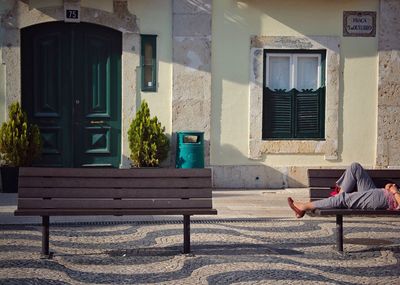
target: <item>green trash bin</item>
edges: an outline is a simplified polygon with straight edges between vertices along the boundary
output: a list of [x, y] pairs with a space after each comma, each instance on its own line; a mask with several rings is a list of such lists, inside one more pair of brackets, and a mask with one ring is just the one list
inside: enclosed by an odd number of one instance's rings
[[176, 168], [204, 168], [204, 132], [194, 131], [184, 131], [180, 132], [177, 132], [177, 140], [176, 163]]

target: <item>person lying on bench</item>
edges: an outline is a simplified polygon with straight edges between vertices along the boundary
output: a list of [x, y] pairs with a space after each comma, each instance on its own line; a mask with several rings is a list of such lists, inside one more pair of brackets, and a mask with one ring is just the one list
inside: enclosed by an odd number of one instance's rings
[[[377, 188], [369, 175], [359, 163], [352, 163], [350, 167], [348, 167], [336, 183], [336, 186], [339, 190], [337, 195], [321, 200], [310, 202], [295, 202], [290, 196], [288, 199], [288, 203], [292, 210], [294, 211], [297, 218], [302, 218], [306, 211], [313, 210], [317, 208], [322, 209], [326, 208], [359, 209], [374, 210], [379, 209], [400, 210], [400, 193], [397, 185], [393, 183], [386, 184], [385, 188]], [[357, 192], [352, 192], [356, 184], [357, 186]]]

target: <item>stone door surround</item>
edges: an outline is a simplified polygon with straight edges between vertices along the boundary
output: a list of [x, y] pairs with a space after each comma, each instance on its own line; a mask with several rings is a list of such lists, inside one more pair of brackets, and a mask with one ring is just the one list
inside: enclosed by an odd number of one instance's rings
[[[130, 121], [134, 116], [136, 112], [136, 82], [135, 67], [139, 66], [140, 40], [140, 36], [138, 26], [136, 22], [136, 16], [131, 14], [128, 10], [127, 1], [120, 1], [114, 0], [114, 13], [86, 7], [81, 7], [81, 22], [91, 23], [101, 25], [115, 29], [122, 33], [122, 55], [121, 59], [122, 71], [122, 115], [122, 148], [121, 167], [129, 167], [129, 150], [127, 136]], [[6, 67], [6, 98], [5, 102], [6, 108], [13, 102], [21, 100], [20, 33], [20, 29], [37, 24], [55, 21], [64, 21], [64, 6], [40, 8], [41, 9], [31, 9], [27, 0], [15, 1], [14, 6], [4, 16], [1, 23], [1, 28], [4, 36], [3, 41], [2, 55], [3, 61]], [[65, 0], [64, 5], [72, 2], [79, 5], [80, 0]]]

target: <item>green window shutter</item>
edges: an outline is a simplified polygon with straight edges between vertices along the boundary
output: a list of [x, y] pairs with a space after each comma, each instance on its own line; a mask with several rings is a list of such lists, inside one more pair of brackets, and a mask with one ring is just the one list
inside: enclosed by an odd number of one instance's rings
[[268, 88], [264, 89], [263, 112], [263, 122], [262, 139], [266, 140], [271, 139], [324, 139], [325, 119], [324, 115], [325, 111], [325, 87], [322, 87], [315, 91], [306, 91], [300, 92], [294, 89], [288, 92], [280, 90], [272, 91]]
[[262, 133], [263, 139], [267, 139], [292, 138], [293, 129], [293, 91], [287, 92], [279, 90], [277, 91], [273, 91], [266, 87], [264, 92], [263, 109], [263, 129]]
[[295, 124], [294, 131], [295, 129], [294, 137], [302, 139], [320, 138], [324, 138], [324, 119], [323, 117], [325, 105], [324, 99], [325, 95], [325, 89], [326, 88], [322, 87], [315, 91], [311, 91], [295, 92], [295, 115], [296, 113], [294, 124]]
[[157, 58], [156, 60], [157, 49], [156, 45], [157, 39], [157, 35], [141, 35], [141, 90], [146, 92], [147, 91], [155, 92], [157, 88], [157, 82], [156, 77], [157, 73], [156, 66]]

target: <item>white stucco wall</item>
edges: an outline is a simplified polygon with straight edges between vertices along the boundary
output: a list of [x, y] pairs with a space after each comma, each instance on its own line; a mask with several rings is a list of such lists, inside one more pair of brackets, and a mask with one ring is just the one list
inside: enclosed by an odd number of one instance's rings
[[148, 102], [152, 117], [156, 115], [166, 129], [166, 132], [170, 134], [172, 127], [171, 111], [172, 77], [172, 15], [171, 0], [154, 0], [150, 1], [142, 0], [132, 0], [128, 2], [128, 8], [131, 13], [137, 16], [138, 25], [141, 34], [150, 34], [157, 35], [157, 57], [158, 61], [157, 72], [157, 92], [141, 92], [140, 83], [140, 77], [137, 78], [137, 103], [144, 99]]
[[[376, 133], [378, 65], [377, 36], [365, 38], [355, 37], [342, 37], [343, 11], [379, 11], [379, 0], [359, 0], [341, 1], [319, 0], [300, 1], [292, 0], [248, 1], [213, 0], [212, 37], [212, 115], [211, 140], [211, 165], [267, 165], [272, 167], [293, 166], [316, 166], [347, 165], [353, 161], [358, 161], [368, 166], [374, 166], [376, 147]], [[248, 159], [249, 117], [249, 78], [250, 62], [249, 53], [251, 35], [266, 36], [339, 36], [341, 44], [340, 50], [341, 64], [339, 115], [339, 159], [335, 161], [326, 161], [323, 155], [281, 154], [265, 154], [261, 160], [255, 161]]]

